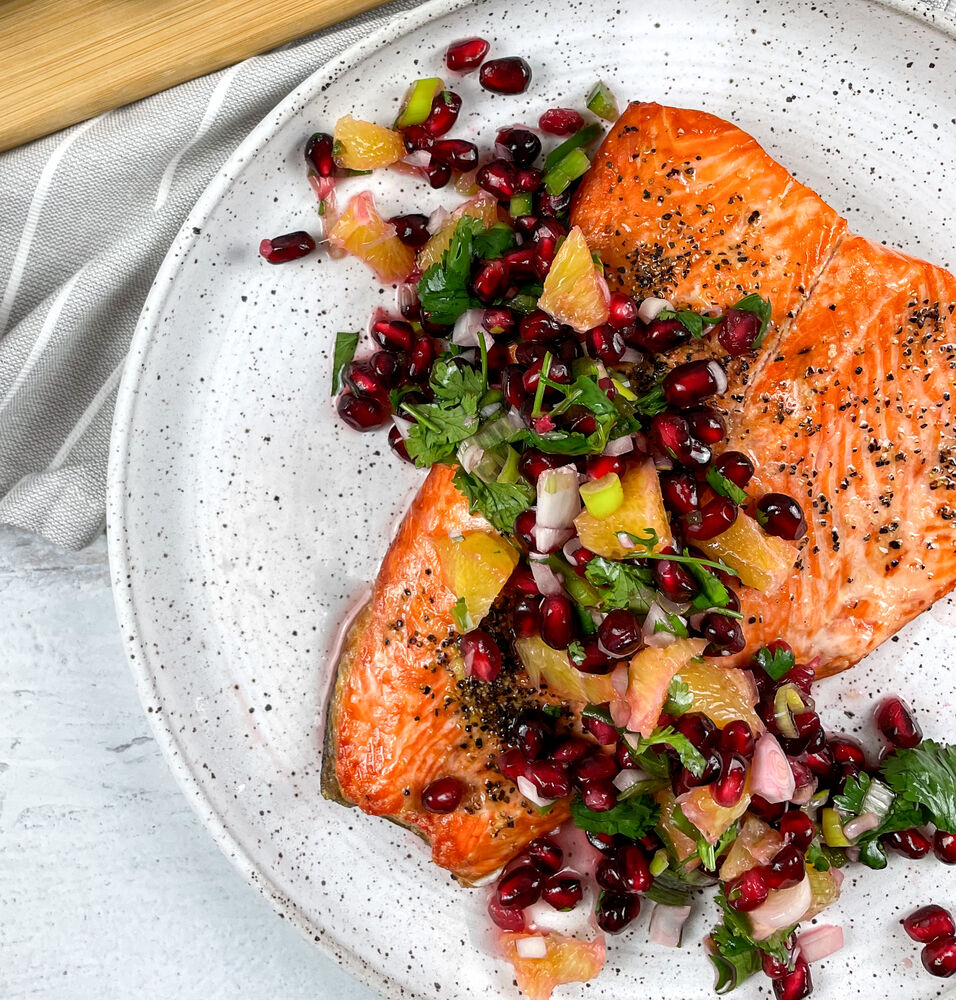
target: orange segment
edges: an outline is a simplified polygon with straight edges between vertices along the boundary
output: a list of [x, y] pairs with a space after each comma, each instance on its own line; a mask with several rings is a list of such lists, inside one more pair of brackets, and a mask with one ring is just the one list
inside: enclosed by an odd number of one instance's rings
[[678, 797], [677, 801], [686, 817], [701, 833], [709, 844], [715, 844], [737, 819], [745, 813], [750, 803], [750, 795], [746, 790], [736, 804], [730, 807], [719, 806], [715, 801], [708, 786], [701, 786], [692, 789]]
[[783, 845], [782, 836], [752, 814], [747, 814], [744, 818], [737, 837], [724, 859], [720, 869], [720, 877], [722, 881], [728, 881], [757, 865], [768, 863]]
[[396, 235], [394, 227], [383, 220], [376, 210], [371, 192], [362, 192], [351, 199], [346, 209], [328, 233], [328, 239], [332, 245], [362, 260], [372, 269], [383, 283], [402, 283], [413, 269], [415, 260], [413, 250], [403, 245]]
[[487, 229], [498, 223], [498, 213], [497, 200], [483, 191], [455, 210], [451, 215], [448, 222], [437, 231], [419, 252], [417, 261], [419, 269], [423, 272], [431, 265], [440, 262], [444, 253], [450, 245], [457, 222], [462, 216], [469, 216], [481, 220]]
[[633, 467], [624, 476], [622, 482], [624, 497], [623, 503], [606, 518], [598, 519], [585, 510], [574, 520], [582, 545], [599, 555], [614, 559], [622, 559], [637, 552], [635, 548], [622, 545], [616, 535], [623, 531], [644, 538], [648, 529], [654, 532], [660, 541], [655, 550], [670, 542], [669, 520], [664, 506], [657, 473], [651, 460]]
[[656, 726], [667, 697], [667, 692], [672, 679], [679, 672], [683, 675], [692, 658], [700, 656], [707, 644], [704, 639], [681, 639], [664, 648], [648, 647], [640, 651], [631, 659], [628, 669], [628, 685], [626, 697], [631, 713], [626, 728], [647, 737]]
[[692, 662], [678, 672], [693, 695], [692, 711], [705, 713], [720, 729], [737, 718], [747, 722], [755, 736], [764, 731], [764, 726], [754, 709], [758, 696], [755, 684], [749, 672], [735, 668], [719, 666], [710, 662]]
[[611, 701], [616, 695], [609, 675], [586, 674], [572, 666], [565, 651], [553, 649], [538, 636], [515, 639], [515, 648], [519, 657], [534, 685], [544, 682], [553, 694], [564, 701], [598, 704]]
[[[671, 790], [667, 789], [655, 793], [654, 798], [661, 810], [660, 819], [660, 827], [673, 849], [675, 860], [679, 863], [686, 861], [685, 869], [692, 869], [696, 867], [701, 863], [696, 855], [697, 846], [695, 841], [690, 838], [677, 827], [673, 819], [677, 805], [677, 801]], [[693, 857], [692, 861], [686, 860]]]
[[435, 545], [446, 582], [457, 598], [464, 598], [468, 614], [475, 626], [486, 616], [492, 604], [511, 575], [518, 561], [518, 554], [512, 545], [499, 535], [486, 532], [474, 532], [457, 541], [447, 537], [435, 539]]
[[609, 294], [606, 283], [595, 265], [582, 230], [575, 225], [559, 249], [544, 282], [538, 306], [559, 321], [582, 333], [607, 321]]
[[802, 919], [809, 920], [837, 900], [841, 893], [841, 888], [833, 874], [832, 869], [820, 872], [812, 865], [807, 864], [806, 873], [810, 881], [812, 894], [810, 906]]
[[798, 551], [793, 544], [782, 539], [766, 534], [753, 518], [741, 513], [730, 528], [710, 539], [702, 541], [695, 541], [695, 545], [713, 559], [723, 561], [736, 571], [744, 584], [764, 592], [770, 593], [777, 589], [790, 574], [797, 559]]
[[370, 170], [397, 162], [405, 156], [405, 149], [401, 135], [397, 132], [380, 125], [355, 119], [350, 115], [344, 115], [336, 124], [334, 131], [334, 156], [340, 167], [355, 170]]
[[556, 986], [576, 982], [586, 982], [597, 976], [603, 967], [605, 959], [605, 944], [603, 934], [590, 942], [555, 933], [545, 934], [546, 954], [543, 958], [520, 958], [517, 949], [517, 941], [523, 938], [534, 938], [540, 935], [506, 932], [501, 939], [503, 951], [513, 966], [518, 987], [530, 1000], [548, 1000]]

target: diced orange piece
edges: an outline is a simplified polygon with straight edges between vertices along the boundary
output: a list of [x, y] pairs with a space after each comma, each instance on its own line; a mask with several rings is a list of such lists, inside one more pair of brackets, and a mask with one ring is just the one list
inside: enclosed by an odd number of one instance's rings
[[809, 920], [840, 898], [841, 888], [833, 874], [833, 870], [818, 871], [813, 866], [808, 864], [806, 868], [806, 874], [810, 881], [812, 893], [810, 906], [802, 919]]
[[451, 215], [448, 222], [434, 234], [419, 252], [417, 264], [422, 273], [431, 265], [440, 262], [444, 253], [450, 245], [458, 220], [465, 215], [481, 220], [487, 229], [499, 222], [497, 200], [485, 192], [481, 192], [475, 197], [457, 208]]
[[350, 115], [344, 115], [336, 124], [334, 131], [334, 156], [340, 167], [355, 170], [370, 170], [397, 162], [405, 156], [404, 144], [400, 133], [380, 125], [355, 119]]
[[[673, 818], [678, 803], [670, 788], [656, 793], [654, 798], [660, 808], [660, 828], [666, 836], [674, 850], [675, 858], [679, 864], [687, 861], [685, 869], [693, 869], [699, 865], [699, 859], [696, 855], [697, 846], [695, 841], [689, 837], [677, 827]], [[693, 857], [692, 861], [686, 860]]]
[[657, 551], [671, 541], [669, 521], [663, 502], [658, 477], [653, 463], [649, 460], [629, 469], [622, 479], [624, 498], [622, 505], [607, 518], [597, 519], [585, 510], [574, 521], [582, 545], [599, 555], [616, 560], [639, 554], [639, 549], [622, 545], [617, 536], [619, 532], [627, 532], [638, 537], [646, 537], [648, 530], [653, 531], [660, 542], [654, 547]]
[[540, 936], [522, 933], [507, 932], [502, 935], [501, 942], [504, 953], [513, 966], [518, 987], [530, 1000], [549, 1000], [556, 986], [576, 982], [587, 982], [599, 974], [604, 965], [606, 952], [604, 936], [600, 935], [592, 941], [585, 941], [553, 932], [544, 936], [547, 952], [543, 958], [522, 958], [518, 955], [516, 942], [521, 939]]
[[616, 695], [609, 675], [588, 674], [578, 670], [570, 663], [566, 651], [553, 649], [539, 635], [515, 639], [515, 649], [530, 678], [536, 686], [545, 681], [550, 692], [563, 701], [599, 704], [611, 701]]
[[628, 669], [628, 685], [626, 697], [630, 707], [630, 716], [626, 729], [648, 737], [656, 725], [666, 700], [669, 686], [674, 676], [684, 671], [690, 664], [691, 659], [701, 655], [706, 646], [706, 641], [702, 639], [678, 639], [668, 646], [661, 648], [648, 647], [641, 650], [631, 659]]
[[782, 836], [757, 817], [748, 813], [744, 818], [738, 833], [720, 868], [720, 879], [727, 881], [758, 865], [767, 864], [784, 844]]
[[328, 234], [330, 243], [365, 262], [376, 274], [383, 283], [402, 283], [412, 271], [415, 261], [413, 250], [401, 243], [396, 234], [394, 227], [383, 220], [377, 211], [371, 193], [366, 191], [355, 195]]
[[472, 533], [457, 541], [447, 537], [435, 539], [435, 545], [447, 584], [457, 598], [463, 598], [469, 615], [475, 626], [486, 616], [493, 602], [510, 577], [518, 561], [518, 553], [511, 544], [498, 534], [480, 531]]
[[709, 786], [698, 786], [678, 797], [677, 801], [686, 817], [701, 833], [710, 844], [715, 844], [737, 819], [745, 813], [750, 803], [751, 796], [746, 790], [736, 804], [730, 807], [719, 806], [714, 800]]
[[772, 593], [785, 581], [792, 571], [798, 555], [797, 548], [791, 543], [764, 532], [752, 517], [740, 513], [733, 525], [725, 531], [708, 540], [696, 540], [695, 545], [712, 559], [721, 560], [736, 571], [744, 584], [767, 593]]
[[754, 709], [758, 698], [756, 686], [749, 671], [721, 666], [711, 662], [695, 662], [678, 671], [693, 695], [692, 711], [705, 713], [720, 729], [737, 718], [747, 722], [755, 736], [761, 734], [765, 727]]
[[580, 334], [603, 324], [608, 320], [609, 292], [605, 281], [595, 264], [581, 228], [575, 225], [561, 245], [546, 276], [538, 306], [557, 320], [570, 326]]

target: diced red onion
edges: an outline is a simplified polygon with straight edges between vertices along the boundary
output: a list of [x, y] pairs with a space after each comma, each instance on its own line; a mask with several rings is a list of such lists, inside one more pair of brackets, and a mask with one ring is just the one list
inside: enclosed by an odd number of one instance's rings
[[427, 150], [421, 149], [412, 151], [402, 158], [400, 162], [408, 166], [421, 169], [429, 166], [431, 162], [431, 154]]
[[579, 538], [575, 535], [564, 544], [562, 551], [565, 557], [570, 563], [574, 564], [574, 554], [583, 547]]
[[465, 472], [470, 474], [480, 463], [486, 454], [483, 449], [474, 443], [470, 443], [460, 450], [458, 456], [461, 465]]
[[809, 908], [812, 901], [812, 887], [808, 877], [804, 876], [803, 880], [795, 886], [771, 892], [766, 902], [751, 912], [750, 916], [754, 930], [754, 939], [761, 940], [771, 935], [775, 930], [798, 923]]
[[541, 797], [533, 783], [527, 778], [522, 775], [518, 775], [515, 783], [520, 793], [531, 803], [540, 808], [545, 808], [550, 805], [556, 800]]
[[864, 834], [879, 827], [881, 820], [875, 813], [870, 812], [866, 812], [851, 820], [843, 826], [843, 830], [844, 834], [849, 840], [853, 841]]
[[837, 888], [841, 888], [846, 875], [841, 869], [831, 866], [829, 871], [836, 884]]
[[641, 352], [631, 347], [626, 347], [621, 359], [621, 363], [634, 364], [638, 364], [642, 362], [643, 356]]
[[716, 395], [721, 395], [726, 392], [728, 385], [728, 379], [725, 371], [723, 367], [718, 361], [711, 359], [707, 364], [707, 368], [711, 375], [716, 385]]
[[861, 851], [860, 847], [854, 845], [845, 849], [846, 856], [850, 862], [855, 863], [859, 862]]
[[641, 303], [638, 309], [638, 319], [645, 324], [652, 322], [662, 310], [666, 309], [671, 311], [675, 310], [673, 304], [668, 300], [660, 298], [645, 298]]
[[887, 816], [896, 796], [883, 782], [874, 778], [870, 783], [862, 802], [861, 813], [867, 812], [875, 814], [880, 822]]
[[437, 207], [430, 215], [428, 221], [428, 227], [429, 232], [434, 233], [443, 228], [450, 218], [448, 211], [442, 207]]
[[548, 556], [539, 554], [532, 554], [529, 558], [529, 565], [537, 587], [543, 595], [548, 596], [559, 594], [563, 592], [560, 580], [545, 560]]
[[465, 677], [471, 677], [473, 674], [473, 670], [475, 651], [470, 645], [462, 656], [465, 673]]
[[673, 632], [664, 629], [655, 631], [657, 624], [669, 625], [666, 613], [655, 600], [649, 607], [642, 629], [643, 638], [646, 645], [656, 648], [664, 648], [670, 645], [677, 639]]
[[691, 912], [691, 905], [679, 906], [668, 906], [657, 903], [654, 908], [649, 929], [649, 940], [653, 943], [670, 947], [679, 947], [683, 928]]
[[603, 455], [614, 457], [626, 454], [634, 450], [634, 441], [631, 436], [626, 435], [617, 438], [611, 439], [603, 451]]
[[332, 176], [324, 177], [311, 173], [309, 175], [309, 181], [319, 201], [324, 203], [327, 208], [330, 201], [334, 204], [335, 179]]
[[479, 347], [479, 335], [484, 338], [486, 348], [490, 348], [494, 343], [493, 337], [484, 330], [483, 323], [484, 309], [469, 309], [464, 312], [455, 323], [452, 336], [452, 343], [462, 347]]
[[775, 736], [768, 732], [758, 738], [755, 749], [751, 773], [750, 794], [758, 794], [771, 803], [789, 802], [795, 790], [795, 779], [786, 755]]
[[625, 548], [634, 548], [635, 544], [631, 538], [628, 532], [621, 531], [616, 533], [616, 539], [621, 546]]
[[412, 422], [396, 414], [393, 413], [392, 420], [403, 440], [408, 439]]
[[701, 627], [703, 620], [706, 616], [706, 612], [699, 612], [688, 616], [688, 623], [691, 629], [695, 631], [699, 631]]
[[[670, 613], [683, 616], [691, 606], [689, 602], [675, 602], [670, 600], [660, 593], [655, 599], [662, 609]], [[749, 671], [744, 671], [749, 674]]]
[[805, 931], [798, 935], [797, 940], [800, 954], [806, 962], [811, 963], [821, 960], [840, 950], [844, 945], [844, 936], [842, 927], [835, 925], [820, 925]]
[[639, 768], [625, 768], [616, 775], [612, 782], [619, 792], [624, 792], [635, 785], [646, 780], [651, 776], [647, 772]]
[[537, 507], [536, 522], [539, 527], [561, 529], [570, 527], [581, 509], [581, 500], [578, 488], [579, 476], [577, 469], [572, 464], [556, 469], [546, 469], [539, 475], [537, 483]]
[[574, 533], [574, 527], [560, 528], [546, 528], [537, 524], [533, 530], [534, 538], [538, 549], [543, 552], [552, 552], [562, 546]]
[[410, 307], [418, 302], [417, 285], [413, 283], [403, 283], [396, 286], [396, 304], [399, 311], [403, 316], [405, 309]]
[[795, 779], [795, 789], [790, 801], [797, 805], [807, 805], [813, 797], [818, 787], [818, 779], [809, 769], [806, 765], [796, 761], [791, 761], [790, 765]]

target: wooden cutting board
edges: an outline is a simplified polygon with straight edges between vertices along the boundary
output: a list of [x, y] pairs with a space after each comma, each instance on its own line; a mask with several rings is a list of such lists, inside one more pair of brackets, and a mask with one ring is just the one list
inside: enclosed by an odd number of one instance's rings
[[187, 80], [201, 76], [377, 6], [385, 0], [0, 0], [0, 150], [8, 149]]

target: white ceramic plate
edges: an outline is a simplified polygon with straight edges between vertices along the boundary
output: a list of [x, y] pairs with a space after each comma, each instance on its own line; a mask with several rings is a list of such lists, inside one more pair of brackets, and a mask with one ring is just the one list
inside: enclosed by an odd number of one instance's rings
[[[955, 49], [950, 26], [889, 6], [850, 2], [755, 5], [749, 0], [519, 2], [438, 0], [403, 17], [308, 80], [253, 132], [201, 199], [164, 264], [143, 312], [117, 406], [111, 476], [110, 539], [120, 620], [144, 705], [175, 773], [220, 846], [280, 910], [360, 977], [390, 997], [455, 998], [515, 995], [507, 968], [480, 950], [479, 896], [457, 888], [409, 832], [324, 801], [318, 791], [322, 721], [337, 626], [374, 573], [419, 474], [393, 461], [382, 435], [355, 435], [335, 421], [328, 395], [331, 344], [336, 329], [362, 328], [373, 305], [389, 301], [358, 263], [317, 258], [273, 268], [255, 254], [260, 237], [312, 226], [315, 208], [302, 166], [302, 140], [345, 112], [386, 121], [410, 77], [438, 71], [447, 42], [472, 33], [487, 36], [496, 54], [524, 54], [535, 67], [531, 90], [518, 98], [481, 96], [473, 77], [454, 83], [466, 102], [459, 135], [537, 117], [548, 105], [579, 105], [593, 79], [603, 77], [618, 95], [706, 109], [740, 124], [847, 216], [855, 230], [948, 266], [956, 263]], [[902, 909], [940, 894], [954, 902], [956, 887], [948, 871], [895, 861], [883, 875], [851, 879], [835, 918], [846, 925], [848, 947], [816, 972], [821, 997], [920, 998], [941, 995], [896, 924]], [[873, 695], [887, 688], [907, 693], [932, 735], [951, 732], [954, 686], [947, 668], [954, 624], [951, 608], [936, 608], [854, 671], [819, 688], [828, 724], [857, 731]], [[613, 941], [605, 973], [594, 984], [564, 988], [561, 997], [648, 996], [688, 1000], [710, 996], [711, 971], [697, 943], [713, 914], [703, 905], [681, 954], [647, 946], [644, 926]], [[373, 181], [386, 213], [436, 206], [440, 197], [393, 176]], [[765, 979], [744, 995], [767, 995]]]

